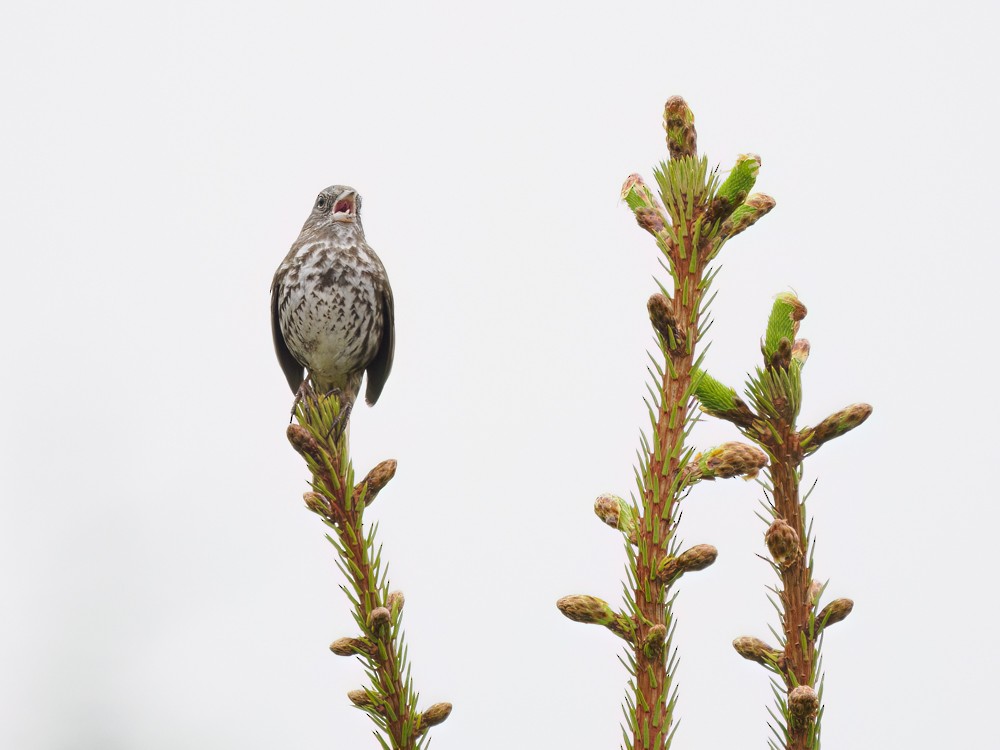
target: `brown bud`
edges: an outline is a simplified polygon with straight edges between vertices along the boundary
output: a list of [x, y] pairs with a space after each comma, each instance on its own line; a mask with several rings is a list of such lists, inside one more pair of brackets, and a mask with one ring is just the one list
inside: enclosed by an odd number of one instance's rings
[[402, 591], [389, 592], [386, 602], [386, 607], [396, 616], [402, 609], [405, 602], [405, 598]]
[[842, 621], [852, 612], [854, 604], [853, 600], [845, 598], [841, 598], [832, 601], [823, 608], [816, 618], [817, 630]]
[[684, 99], [679, 96], [672, 96], [666, 102], [664, 112], [663, 122], [667, 137], [667, 143], [671, 159], [677, 159], [696, 156], [697, 151], [697, 136], [694, 124], [694, 114]]
[[590, 595], [570, 595], [557, 600], [557, 607], [567, 618], [577, 622], [602, 625], [621, 637], [630, 641], [633, 637], [633, 629], [628, 618], [615, 612], [606, 601]]
[[315, 492], [307, 492], [303, 494], [303, 499], [307, 508], [318, 515], [327, 516], [330, 514], [331, 510], [330, 506], [325, 497], [319, 493]]
[[451, 703], [444, 702], [434, 704], [425, 711], [420, 714], [417, 723], [417, 734], [420, 735], [424, 733], [431, 727], [441, 724], [449, 717], [453, 707]]
[[825, 588], [825, 584], [822, 584], [818, 581], [813, 580], [810, 585], [809, 594], [809, 600], [813, 606], [817, 605]]
[[778, 518], [772, 523], [765, 534], [765, 542], [775, 563], [782, 568], [788, 568], [800, 558], [802, 554], [799, 535], [796, 530], [783, 519]]
[[650, 207], [638, 207], [634, 212], [637, 223], [640, 227], [651, 234], [656, 235], [665, 228], [665, 222], [662, 213], [657, 209]]
[[757, 447], [738, 442], [728, 442], [697, 455], [685, 466], [682, 476], [683, 485], [690, 485], [704, 479], [708, 480], [741, 476], [748, 480], [754, 478], [767, 463], [767, 455]]
[[384, 708], [374, 695], [368, 691], [363, 689], [358, 689], [347, 692], [347, 696], [354, 705], [359, 708], [381, 714], [384, 714]]
[[686, 343], [686, 328], [682, 322], [677, 319], [669, 299], [663, 293], [658, 293], [651, 296], [647, 303], [647, 307], [650, 319], [654, 328], [664, 340], [672, 351], [682, 346]]
[[620, 498], [610, 493], [603, 493], [595, 499], [594, 510], [595, 514], [606, 524], [617, 529], [619, 525], [621, 518]]
[[777, 350], [769, 357], [768, 366], [772, 368], [776, 368], [787, 369], [790, 365], [793, 347], [792, 342], [786, 338], [782, 338], [778, 343]]
[[657, 567], [657, 578], [663, 583], [669, 583], [685, 573], [702, 570], [713, 564], [717, 558], [718, 550], [714, 546], [707, 544], [698, 544], [686, 550], [676, 557], [667, 557], [662, 559]]
[[590, 624], [605, 624], [614, 618], [615, 614], [606, 601], [589, 595], [572, 595], [563, 597], [557, 601], [557, 606], [564, 615], [573, 621]]
[[661, 652], [665, 643], [667, 635], [667, 629], [664, 624], [659, 623], [651, 626], [643, 641], [643, 647], [644, 651], [648, 657], [652, 658]]
[[375, 499], [378, 494], [395, 475], [397, 464], [395, 459], [388, 459], [378, 464], [369, 472], [361, 483], [355, 486], [353, 497], [355, 502], [360, 502], [362, 495], [366, 506], [370, 505]]
[[748, 636], [743, 636], [733, 640], [733, 648], [744, 658], [753, 661], [765, 666], [775, 666], [782, 654], [779, 650], [773, 648], [763, 641], [757, 638]]
[[789, 710], [794, 723], [798, 724], [812, 720], [816, 716], [819, 709], [819, 699], [817, 693], [810, 685], [798, 685], [789, 692], [788, 702]]
[[385, 607], [377, 607], [370, 612], [368, 619], [368, 623], [371, 628], [376, 629], [383, 627], [389, 624], [391, 617], [390, 610]]
[[309, 458], [318, 463], [322, 463], [322, 454], [320, 446], [307, 429], [299, 425], [292, 424], [287, 427], [286, 434], [287, 438], [294, 449], [301, 455]]
[[800, 444], [806, 454], [811, 454], [826, 442], [843, 435], [863, 423], [872, 414], [872, 407], [867, 404], [861, 403], [849, 406], [828, 417], [819, 424], [812, 428], [808, 427], [799, 432]]
[[771, 197], [764, 194], [757, 193], [749, 195], [744, 204], [758, 211], [768, 212], [773, 209], [776, 204], [775, 200]]
[[800, 366], [804, 366], [809, 356], [810, 350], [810, 345], [808, 339], [796, 339], [793, 344], [791, 352], [791, 359], [797, 362]]
[[595, 500], [594, 509], [595, 513], [604, 523], [625, 533], [631, 542], [637, 543], [637, 524], [633, 509], [625, 500], [610, 493], [604, 493]]
[[370, 654], [373, 649], [369, 641], [360, 638], [344, 637], [336, 640], [330, 644], [329, 649], [335, 654], [341, 656], [351, 656], [363, 653]]

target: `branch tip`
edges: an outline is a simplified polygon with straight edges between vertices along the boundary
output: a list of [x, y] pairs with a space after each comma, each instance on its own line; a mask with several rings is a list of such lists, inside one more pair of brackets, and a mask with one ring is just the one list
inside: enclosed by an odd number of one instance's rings
[[396, 459], [389, 459], [378, 463], [354, 489], [353, 498], [355, 502], [359, 502], [363, 495], [366, 506], [370, 505], [381, 491], [395, 475], [397, 464]]
[[743, 636], [735, 639], [732, 645], [739, 655], [746, 659], [768, 667], [776, 667], [783, 653], [772, 647], [757, 637]]
[[668, 148], [672, 159], [680, 159], [686, 157], [694, 157], [697, 153], [697, 136], [694, 124], [694, 114], [684, 99], [679, 96], [672, 96], [667, 100], [664, 110], [663, 124], [665, 129]]
[[319, 493], [310, 491], [303, 494], [303, 499], [306, 506], [309, 510], [323, 517], [329, 517], [331, 511], [331, 507], [326, 497]]
[[611, 493], [603, 493], [594, 502], [594, 513], [606, 524], [623, 532], [631, 542], [636, 543], [637, 539], [637, 521], [633, 507], [623, 499]]
[[416, 729], [418, 735], [425, 733], [429, 728], [443, 723], [450, 715], [453, 707], [451, 703], [444, 702], [434, 704], [421, 714], [417, 720]]
[[372, 644], [367, 640], [362, 638], [344, 637], [336, 640], [329, 646], [330, 651], [339, 656], [353, 656], [359, 654], [372, 654]]
[[722, 444], [694, 456], [681, 473], [682, 486], [690, 486], [700, 481], [730, 478], [741, 476], [747, 480], [753, 479], [768, 462], [767, 454], [758, 447], [734, 441]]
[[631, 642], [634, 636], [634, 628], [628, 618], [614, 611], [606, 601], [590, 595], [571, 595], [560, 598], [556, 604], [564, 616], [576, 622], [602, 625], [610, 630], [620, 637]]
[[846, 598], [841, 598], [832, 601], [822, 609], [816, 618], [817, 630], [824, 629], [829, 626], [843, 621], [849, 616], [853, 609], [854, 604], [853, 600]]
[[347, 695], [350, 701], [358, 708], [383, 716], [386, 714], [385, 706], [380, 702], [374, 694], [367, 690], [362, 689], [348, 691]]
[[656, 577], [661, 583], [669, 584], [688, 572], [694, 572], [706, 569], [716, 561], [718, 554], [717, 548], [708, 544], [698, 544], [686, 550], [676, 557], [670, 556], [664, 558], [658, 563]]
[[808, 427], [801, 430], [799, 434], [801, 446], [807, 455], [813, 453], [825, 443], [843, 435], [864, 423], [874, 410], [870, 404], [858, 403], [849, 406], [833, 414], [814, 427]]

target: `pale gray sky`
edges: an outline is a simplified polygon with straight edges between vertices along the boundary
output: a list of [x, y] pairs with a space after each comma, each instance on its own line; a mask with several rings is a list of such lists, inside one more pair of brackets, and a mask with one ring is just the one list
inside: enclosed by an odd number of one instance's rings
[[[423, 703], [451, 700], [455, 713], [434, 735], [435, 748], [617, 747], [625, 678], [613, 635], [564, 620], [553, 605], [562, 594], [589, 593], [619, 602], [624, 551], [590, 509], [599, 492], [628, 493], [640, 426], [655, 248], [617, 198], [622, 179], [665, 157], [660, 108], [669, 94], [683, 94], [696, 112], [700, 149], [726, 169], [741, 151], [763, 156], [758, 189], [776, 197], [777, 209], [723, 252], [709, 366], [736, 384], [753, 364], [773, 294], [794, 288], [811, 310], [801, 332], [812, 341], [802, 421], [814, 422], [854, 400], [875, 404], [870, 422], [811, 459], [820, 575], [831, 577], [830, 594], [856, 599], [854, 615], [828, 633], [825, 738], [829, 748], [977, 746], [994, 731], [997, 507], [995, 365], [998, 11], [988, 3], [642, 3], [615, 4], [290, 2], [145, 3], [96, 1], [11, 4], [0, 24], [0, 82], [5, 113], [0, 159], [7, 365], [0, 371], [2, 519], [0, 523], [0, 746], [14, 750], [302, 749], [375, 747], [369, 721], [344, 696], [362, 683], [362, 668], [325, 650], [332, 639], [353, 631], [324, 527], [300, 505], [306, 470], [283, 438], [290, 395], [271, 349], [267, 286], [322, 186], [345, 182], [363, 193], [365, 229], [391, 277], [397, 308], [397, 362], [377, 408], [356, 410], [351, 435], [359, 472], [388, 456], [399, 460], [398, 476], [373, 507], [394, 585], [407, 593], [405, 625]], [[677, 610], [681, 656], [678, 748], [763, 747], [770, 693], [766, 674], [731, 651], [733, 636], [764, 635], [773, 620], [754, 483], [700, 486], [687, 503], [680, 535], [721, 549], [717, 565], [683, 583]], [[705, 422], [695, 433], [700, 446], [736, 437], [729, 427]]]

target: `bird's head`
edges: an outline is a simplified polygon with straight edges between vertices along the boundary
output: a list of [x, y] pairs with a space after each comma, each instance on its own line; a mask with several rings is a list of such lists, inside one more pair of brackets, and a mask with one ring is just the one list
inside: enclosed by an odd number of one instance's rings
[[312, 211], [306, 223], [317, 227], [339, 223], [344, 224], [354, 224], [360, 227], [360, 219], [361, 197], [353, 188], [341, 185], [334, 185], [323, 190], [317, 197]]

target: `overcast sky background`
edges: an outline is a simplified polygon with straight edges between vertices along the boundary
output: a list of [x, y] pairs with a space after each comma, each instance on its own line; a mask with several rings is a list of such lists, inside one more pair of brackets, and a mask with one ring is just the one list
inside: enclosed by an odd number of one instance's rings
[[[20, 3], [6, 7], [0, 27], [3, 134], [0, 144], [0, 231], [4, 254], [0, 559], [0, 746], [14, 750], [302, 749], [375, 747], [371, 724], [344, 696], [363, 682], [361, 666], [326, 651], [333, 638], [355, 633], [323, 525], [301, 506], [307, 472], [283, 436], [291, 397], [271, 349], [268, 284], [322, 187], [344, 182], [363, 193], [366, 235], [387, 266], [396, 298], [395, 368], [377, 408], [358, 407], [351, 424], [357, 471], [394, 456], [399, 474], [373, 507], [394, 587], [406, 592], [405, 626], [421, 702], [453, 701], [454, 715], [433, 733], [435, 748], [617, 747], [625, 678], [613, 635], [563, 619], [553, 604], [562, 594], [590, 593], [618, 603], [625, 560], [619, 539], [591, 513], [596, 494], [629, 492], [640, 427], [656, 248], [617, 198], [623, 178], [665, 158], [661, 105], [681, 93], [696, 112], [700, 149], [726, 170], [741, 151], [763, 156], [757, 189], [776, 197], [777, 209], [724, 250], [708, 362], [715, 375], [737, 385], [759, 357], [758, 343], [774, 293], [794, 288], [811, 311], [800, 332], [812, 342], [802, 423], [813, 423], [852, 401], [875, 405], [870, 422], [807, 462], [818, 539], [817, 566], [831, 596], [855, 599], [855, 613], [827, 635], [824, 745], [833, 748], [979, 746], [995, 733], [996, 674], [996, 375], [997, 9], [988, 3], [840, 2], [817, 8], [794, 2], [574, 4], [372, 3]], [[683, 581], [676, 611], [681, 655], [678, 748], [764, 747], [770, 694], [767, 673], [732, 652], [735, 635], [766, 636], [773, 621], [755, 483], [700, 485], [687, 502], [680, 536], [720, 548], [717, 565]], [[704, 422], [694, 436], [702, 448], [737, 436], [730, 426]]]

